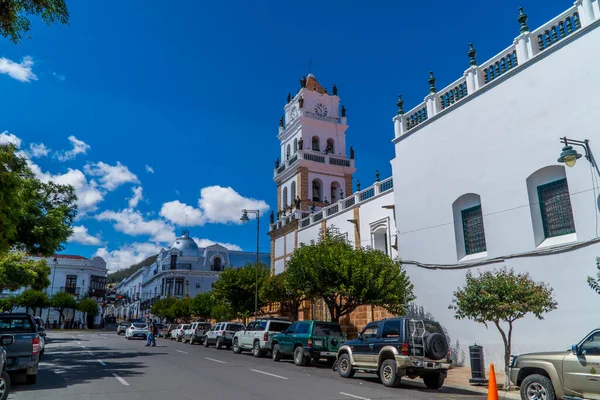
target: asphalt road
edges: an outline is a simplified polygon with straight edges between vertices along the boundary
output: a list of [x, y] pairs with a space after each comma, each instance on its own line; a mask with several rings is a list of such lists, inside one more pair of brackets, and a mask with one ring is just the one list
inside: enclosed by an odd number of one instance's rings
[[178, 400], [182, 399], [219, 400], [303, 400], [448, 399], [484, 399], [485, 396], [455, 389], [427, 390], [420, 381], [403, 380], [403, 385], [398, 389], [387, 388], [379, 383], [375, 375], [358, 374], [352, 379], [343, 379], [326, 364], [296, 367], [291, 360], [275, 363], [268, 357], [258, 359], [246, 353], [235, 355], [232, 351], [174, 342], [161, 338], [157, 340], [157, 347], [145, 347], [143, 340], [127, 340], [113, 332], [99, 333], [59, 333], [49, 332], [45, 354], [41, 364], [37, 385], [13, 384], [9, 398], [15, 400], [46, 399], [50, 400], [125, 399], [130, 400], [143, 399]]

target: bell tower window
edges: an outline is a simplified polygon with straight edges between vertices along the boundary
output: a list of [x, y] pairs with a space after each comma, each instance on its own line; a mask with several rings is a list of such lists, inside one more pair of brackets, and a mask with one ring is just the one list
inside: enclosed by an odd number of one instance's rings
[[170, 269], [173, 270], [177, 268], [176, 266], [177, 262], [177, 255], [173, 254], [172, 254], [170, 258]]
[[312, 200], [316, 202], [320, 202], [322, 197], [321, 194], [322, 188], [322, 184], [320, 180], [318, 179], [314, 179], [312, 185]]
[[221, 271], [221, 259], [220, 257], [216, 257], [213, 262], [213, 271]]
[[326, 153], [335, 153], [334, 146], [334, 140], [330, 138], [328, 138], [326, 144]]
[[315, 151], [320, 151], [320, 142], [318, 136], [313, 136], [312, 139], [312, 150]]
[[288, 204], [288, 191], [287, 187], [284, 187], [283, 192], [282, 199], [282, 203], [281, 208], [284, 209]]

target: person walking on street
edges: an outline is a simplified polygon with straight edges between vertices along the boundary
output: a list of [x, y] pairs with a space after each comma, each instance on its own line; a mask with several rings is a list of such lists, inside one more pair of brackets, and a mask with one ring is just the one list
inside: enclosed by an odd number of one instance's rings
[[150, 332], [147, 338], [147, 341], [145, 346], [149, 346], [156, 347], [155, 336], [158, 332], [158, 329], [154, 323], [151, 323], [150, 326]]

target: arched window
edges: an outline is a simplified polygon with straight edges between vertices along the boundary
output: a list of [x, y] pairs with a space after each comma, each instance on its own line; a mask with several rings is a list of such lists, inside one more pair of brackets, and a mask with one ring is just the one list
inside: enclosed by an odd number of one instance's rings
[[334, 140], [330, 138], [328, 138], [326, 144], [326, 153], [335, 153], [334, 144]]
[[373, 248], [377, 250], [383, 251], [387, 256], [389, 254], [388, 245], [388, 234], [386, 226], [382, 226], [377, 228], [372, 232]]
[[312, 183], [312, 200], [316, 202], [318, 202], [322, 201], [322, 183], [320, 179], [314, 179]]
[[289, 143], [287, 146], [286, 157], [286, 159], [290, 159], [289, 158], [291, 154], [291, 146]]
[[294, 148], [294, 153], [296, 153], [298, 149], [298, 140], [296, 139], [294, 139], [294, 145], [293, 150]]
[[452, 204], [453, 210], [455, 237], [458, 261], [462, 259], [466, 256], [475, 255], [486, 256], [487, 249], [480, 195], [469, 193], [461, 196]]
[[340, 184], [336, 181], [335, 181], [331, 183], [331, 202], [333, 203], [339, 201], [341, 198], [340, 192], [341, 188]]
[[296, 198], [296, 183], [294, 180], [291, 184], [290, 189], [290, 204], [293, 204]]
[[213, 261], [213, 271], [220, 271], [221, 269], [221, 258], [219, 257], [215, 257]]
[[312, 139], [312, 150], [315, 151], [320, 151], [320, 141], [318, 136], [313, 136]]
[[576, 240], [574, 218], [570, 200], [568, 185], [564, 165], [554, 165], [542, 168], [533, 173], [526, 179], [535, 243], [536, 247], [544, 243], [550, 245], [564, 243]]
[[288, 202], [288, 191], [287, 187], [284, 187], [282, 197], [282, 202], [281, 207], [282, 211], [286, 206], [287, 208]]

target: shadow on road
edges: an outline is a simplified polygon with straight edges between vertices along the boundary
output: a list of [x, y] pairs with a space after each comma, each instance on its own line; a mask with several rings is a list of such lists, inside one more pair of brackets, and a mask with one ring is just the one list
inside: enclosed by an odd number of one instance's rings
[[[445, 386], [437, 390], [433, 389], [427, 389], [420, 378], [413, 379], [407, 378], [402, 378], [401, 385], [398, 389], [418, 392], [443, 394], [463, 396], [477, 396], [482, 397], [481, 393], [476, 392], [463, 389], [448, 387]], [[353, 379], [358, 379], [367, 382], [381, 385], [380, 379], [374, 374], [357, 373]]]

